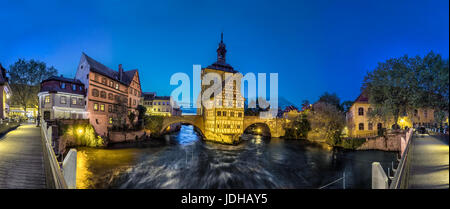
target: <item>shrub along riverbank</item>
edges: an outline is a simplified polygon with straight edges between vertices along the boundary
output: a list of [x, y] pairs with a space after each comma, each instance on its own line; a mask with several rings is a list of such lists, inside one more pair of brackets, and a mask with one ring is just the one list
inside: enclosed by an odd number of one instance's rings
[[21, 124], [17, 122], [2, 122], [4, 123], [0, 124], [0, 137], [4, 135], [10, 131], [16, 128]]

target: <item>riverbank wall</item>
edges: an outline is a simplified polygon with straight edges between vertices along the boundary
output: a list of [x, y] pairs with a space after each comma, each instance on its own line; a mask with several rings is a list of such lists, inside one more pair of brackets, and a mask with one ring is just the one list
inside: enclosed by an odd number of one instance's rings
[[391, 134], [387, 134], [387, 135], [383, 137], [383, 136], [367, 139], [366, 140], [363, 144], [359, 146], [356, 150], [371, 150], [392, 151], [400, 151], [401, 149], [401, 137], [405, 137], [405, 133], [393, 133]]

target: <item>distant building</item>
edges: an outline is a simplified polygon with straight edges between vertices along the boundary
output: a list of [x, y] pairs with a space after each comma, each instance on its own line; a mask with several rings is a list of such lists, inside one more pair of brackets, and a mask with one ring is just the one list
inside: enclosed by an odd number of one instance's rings
[[9, 104], [8, 102], [11, 95], [11, 89], [8, 83], [8, 78], [6, 75], [6, 70], [0, 63], [0, 101], [0, 109], [1, 107], [0, 114], [0, 119], [4, 119], [4, 118], [8, 117], [9, 109]]
[[289, 106], [288, 106], [284, 109], [282, 113], [282, 117], [286, 119], [292, 120], [298, 117], [299, 115], [300, 117], [301, 111], [298, 110], [295, 106], [291, 105]]
[[108, 127], [112, 127], [114, 123], [120, 120], [125, 120], [127, 124], [138, 121], [136, 116], [134, 121], [129, 121], [128, 117], [122, 118], [123, 119], [116, 117], [119, 115], [118, 108], [126, 106], [129, 115], [133, 111], [137, 116], [138, 114], [137, 108], [140, 102], [142, 92], [140, 82], [138, 71], [137, 69], [125, 71], [120, 63], [117, 71], [111, 69], [83, 53], [82, 54], [77, 70], [75, 78], [79, 80], [85, 85], [86, 93], [86, 103], [85, 110], [89, 112], [88, 117], [98, 135], [106, 136], [108, 132]]
[[56, 76], [53, 76], [41, 82], [40, 91], [38, 94], [39, 102], [39, 115], [46, 121], [58, 119], [88, 119], [88, 113], [85, 109], [85, 97], [86, 93], [84, 84], [80, 80], [71, 78], [66, 78], [61, 75], [60, 77]]
[[181, 109], [172, 107], [175, 105], [171, 97], [169, 96], [157, 96], [155, 92], [145, 92], [142, 94], [143, 104], [146, 108], [146, 114], [149, 115], [170, 116], [174, 116], [181, 115]]
[[[346, 114], [347, 126], [349, 136], [363, 136], [376, 135], [378, 130], [382, 128], [390, 129], [394, 128], [394, 119], [389, 120], [385, 122], [377, 119], [372, 120], [371, 121], [367, 113], [373, 110], [368, 101], [368, 93], [365, 91], [363, 91], [354, 102]], [[434, 118], [434, 109], [415, 109], [412, 117], [407, 115], [406, 113], [399, 117], [397, 123], [401, 129], [422, 126], [429, 127], [434, 126], [435, 121]]]

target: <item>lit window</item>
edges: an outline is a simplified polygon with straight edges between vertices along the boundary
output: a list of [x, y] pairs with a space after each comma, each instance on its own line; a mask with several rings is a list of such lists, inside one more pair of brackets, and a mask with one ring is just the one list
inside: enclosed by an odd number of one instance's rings
[[363, 114], [364, 116], [364, 110], [361, 106], [358, 110], [358, 115], [362, 116]]
[[115, 85], [116, 90], [117, 89], [119, 89], [119, 84], [117, 82]]
[[66, 104], [66, 97], [65, 96], [61, 96], [60, 99], [60, 103], [62, 104]]
[[49, 96], [45, 96], [45, 103], [50, 103], [50, 97]]
[[[75, 105], [77, 104], [77, 99], [76, 98], [72, 98], [72, 104]], [[81, 103], [80, 102], [80, 104], [81, 104]]]
[[105, 105], [103, 104], [100, 105], [100, 110], [104, 112], [105, 110]]
[[364, 130], [364, 123], [359, 123], [359, 130]]
[[98, 103], [94, 103], [94, 111], [98, 111]]
[[78, 100], [78, 104], [81, 105], [83, 101], [83, 99], [79, 98]]
[[113, 118], [111, 117], [109, 117], [109, 124], [112, 124], [113, 122]]

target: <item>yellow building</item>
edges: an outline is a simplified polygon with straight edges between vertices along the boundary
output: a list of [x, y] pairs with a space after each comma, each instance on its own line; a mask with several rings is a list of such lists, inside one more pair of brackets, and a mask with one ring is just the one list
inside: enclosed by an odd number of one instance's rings
[[[372, 108], [368, 101], [368, 95], [364, 90], [358, 97], [350, 108], [346, 114], [347, 126], [347, 132], [350, 136], [355, 137], [362, 137], [373, 136], [377, 135], [378, 130], [382, 128], [392, 129], [395, 123], [393, 119], [386, 121], [382, 121], [378, 119], [372, 119], [368, 116], [368, 112], [372, 111]], [[401, 129], [413, 127], [417, 127], [421, 126], [430, 127], [435, 125], [434, 114], [434, 110], [430, 109], [418, 109], [414, 111], [413, 116], [404, 115], [400, 116], [397, 122]]]
[[4, 119], [8, 117], [9, 109], [9, 99], [11, 95], [11, 92], [10, 87], [8, 83], [8, 78], [6, 75], [6, 69], [0, 64], [0, 101], [0, 119]]
[[[238, 141], [243, 131], [244, 109], [244, 99], [241, 94], [240, 80], [233, 76], [238, 75], [239, 72], [233, 69], [233, 67], [225, 62], [226, 50], [225, 45], [223, 42], [223, 35], [217, 51], [217, 61], [208, 67], [202, 69], [201, 74], [202, 79], [205, 79], [205, 75], [209, 73], [213, 73], [220, 76], [222, 83], [220, 93], [210, 98], [206, 105], [202, 103], [200, 109], [197, 114], [203, 115], [205, 132], [204, 134], [206, 139], [228, 144], [232, 144]], [[211, 85], [202, 85], [200, 95], [203, 95], [208, 88], [213, 88]]]

